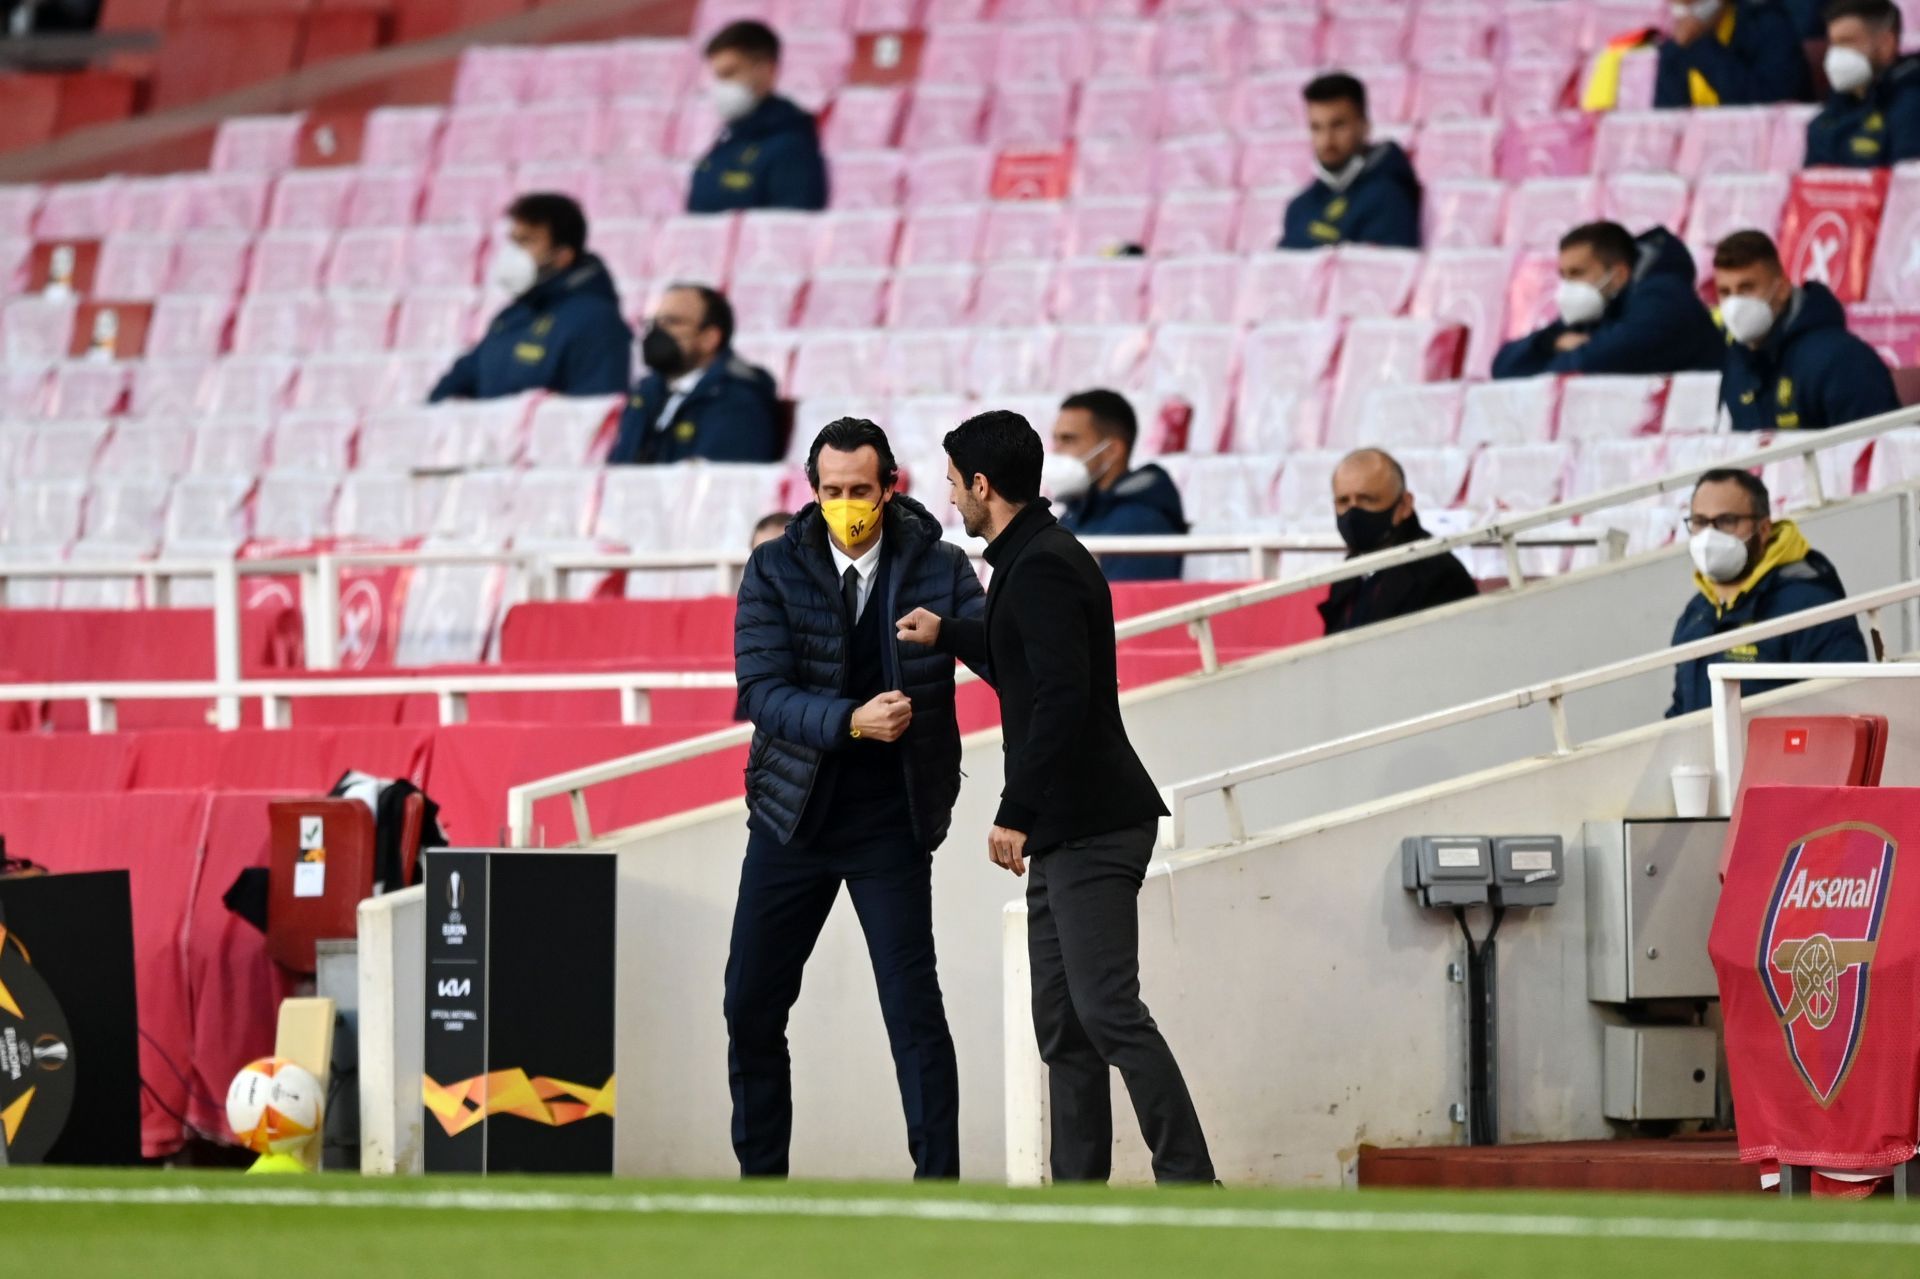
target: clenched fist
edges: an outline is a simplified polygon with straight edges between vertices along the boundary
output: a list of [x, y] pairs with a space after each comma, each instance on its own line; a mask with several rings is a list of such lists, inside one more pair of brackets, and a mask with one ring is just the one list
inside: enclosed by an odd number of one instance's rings
[[897, 638], [901, 641], [926, 646], [937, 645], [942, 620], [938, 615], [924, 608], [917, 608], [898, 622]]
[[854, 711], [851, 721], [851, 728], [860, 738], [869, 738], [883, 742], [894, 742], [904, 735], [912, 719], [912, 702], [903, 692], [889, 691], [880, 694]]

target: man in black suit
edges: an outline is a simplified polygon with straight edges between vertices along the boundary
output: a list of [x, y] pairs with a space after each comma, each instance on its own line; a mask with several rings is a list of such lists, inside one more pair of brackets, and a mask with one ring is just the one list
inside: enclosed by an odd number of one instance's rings
[[1003, 409], [971, 418], [945, 437], [952, 497], [969, 535], [989, 539], [985, 555], [993, 570], [984, 619], [948, 618], [917, 608], [898, 623], [901, 640], [932, 646], [983, 672], [999, 693], [1006, 753], [1005, 786], [988, 842], [991, 860], [1019, 877], [1031, 867], [1027, 896], [1034, 1021], [1042, 1058], [1049, 1067], [1053, 1178], [1057, 1181], [1106, 1181], [1111, 1169], [1112, 1128], [1109, 1068], [1118, 1068], [1126, 1084], [1159, 1182], [1213, 1182], [1214, 1171], [1198, 1118], [1178, 1065], [1139, 995], [1137, 898], [1165, 807], [1127, 738], [1118, 705], [1113, 609], [1109, 587], [1096, 561], [1038, 499], [1043, 456], [1040, 438], [1023, 416]]
[[[1337, 527], [1351, 559], [1428, 539], [1431, 535], [1420, 522], [1403, 467], [1394, 457], [1379, 448], [1362, 448], [1349, 453], [1336, 468], [1332, 484]], [[1335, 583], [1319, 607], [1328, 636], [1475, 596], [1478, 584], [1457, 556], [1446, 554], [1407, 562], [1360, 577]]]

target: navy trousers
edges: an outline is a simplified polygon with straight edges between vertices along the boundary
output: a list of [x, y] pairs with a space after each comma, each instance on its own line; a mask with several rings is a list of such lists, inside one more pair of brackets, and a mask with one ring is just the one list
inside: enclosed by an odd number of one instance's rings
[[957, 1066], [937, 977], [931, 914], [931, 855], [907, 836], [870, 840], [848, 847], [784, 846], [756, 831], [750, 835], [733, 922], [724, 1004], [728, 1029], [733, 1143], [743, 1176], [781, 1177], [787, 1175], [792, 1121], [790, 1062], [786, 1032], [790, 1010], [800, 994], [803, 970], [844, 882], [866, 938], [898, 1080], [916, 1178], [959, 1177]]

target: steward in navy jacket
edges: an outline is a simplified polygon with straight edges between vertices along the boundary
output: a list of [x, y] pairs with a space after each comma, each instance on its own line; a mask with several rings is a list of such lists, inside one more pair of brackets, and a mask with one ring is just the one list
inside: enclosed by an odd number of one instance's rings
[[823, 210], [828, 204], [829, 182], [814, 117], [786, 98], [770, 94], [746, 115], [722, 131], [712, 148], [693, 170], [686, 209], [693, 214], [752, 209]]
[[1864, 96], [1839, 92], [1833, 93], [1807, 127], [1805, 166], [1884, 167], [1920, 157], [1920, 54], [1901, 58], [1875, 79]]
[[[1738, 629], [1841, 600], [1847, 594], [1832, 563], [1810, 547], [1793, 521], [1779, 520], [1762, 557], [1731, 601], [1723, 604], [1711, 583], [1696, 572], [1697, 593], [1690, 599], [1673, 632], [1674, 646], [1724, 634], [1736, 640]], [[1858, 622], [1848, 617], [1791, 634], [1747, 644], [1734, 643], [1725, 653], [1684, 663], [1676, 668], [1675, 693], [1666, 717], [1689, 713], [1712, 705], [1707, 670], [1714, 663], [1843, 662], [1869, 660]], [[1783, 686], [1779, 681], [1742, 681], [1742, 695], [1750, 696]]]
[[1758, 349], [1732, 341], [1724, 365], [1721, 394], [1735, 430], [1815, 429], [1847, 424], [1900, 407], [1891, 373], [1871, 346], [1847, 330], [1845, 311], [1826, 285], [1810, 281], [1796, 289], [1790, 302]]
[[772, 375], [723, 348], [676, 407], [671, 420], [661, 425], [659, 419], [672, 394], [667, 379], [652, 371], [635, 387], [622, 414], [618, 435], [608, 461], [615, 463], [665, 463], [695, 458], [723, 462], [772, 462], [780, 460], [778, 398]]
[[567, 396], [588, 396], [624, 392], [630, 383], [633, 335], [622, 314], [613, 281], [599, 257], [586, 253], [572, 267], [534, 285], [497, 314], [478, 346], [458, 359], [430, 392], [430, 403], [450, 399], [491, 399], [539, 389]]
[[[856, 702], [847, 692], [849, 642], [841, 591], [830, 552], [825, 520], [815, 502], [794, 517], [783, 536], [754, 551], [739, 591], [736, 621], [736, 672], [742, 705], [755, 726], [746, 775], [747, 802], [754, 827], [785, 844], [791, 840], [807, 807], [825, 753], [859, 747], [848, 733]], [[914, 834], [930, 852], [944, 842], [959, 789], [961, 747], [954, 706], [953, 657], [929, 647], [899, 642], [888, 625], [885, 658], [887, 685], [908, 694], [913, 704], [913, 719], [902, 740]], [[885, 508], [883, 537], [889, 566], [867, 607], [880, 607], [889, 623], [921, 607], [947, 617], [979, 618], [984, 612], [984, 589], [963, 550], [942, 540], [941, 525], [916, 501], [896, 493]]]
[[1668, 38], [1659, 45], [1655, 87], [1655, 108], [1676, 108], [1751, 105], [1807, 100], [1811, 89], [1807, 57], [1793, 16], [1777, 1], [1736, 0], [1723, 9], [1715, 27], [1685, 47]]
[[[1092, 488], [1081, 498], [1065, 505], [1059, 519], [1062, 526], [1079, 537], [1138, 536], [1179, 536], [1189, 531], [1178, 488], [1164, 469], [1150, 463], [1129, 472], [1108, 489]], [[1101, 569], [1109, 582], [1180, 579], [1184, 562], [1181, 556], [1114, 555], [1101, 558]]]
[[1636, 238], [1640, 254], [1629, 284], [1610, 301], [1601, 319], [1588, 329], [1591, 341], [1570, 351], [1557, 352], [1554, 345], [1569, 326], [1559, 320], [1503, 346], [1495, 357], [1491, 372], [1495, 379], [1528, 377], [1546, 373], [1659, 374], [1720, 368], [1725, 358], [1724, 337], [1695, 290], [1695, 264], [1685, 245], [1663, 228], [1655, 228]]
[[1285, 216], [1279, 249], [1309, 249], [1349, 243], [1415, 248], [1421, 245], [1422, 187], [1405, 152], [1394, 142], [1383, 142], [1370, 147], [1364, 167], [1343, 191], [1337, 192], [1319, 177], [1288, 204]]

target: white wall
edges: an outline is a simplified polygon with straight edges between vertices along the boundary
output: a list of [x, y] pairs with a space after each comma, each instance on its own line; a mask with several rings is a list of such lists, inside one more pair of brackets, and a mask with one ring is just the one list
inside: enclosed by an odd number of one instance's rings
[[[1150, 772], [1163, 783], [1662, 647], [1691, 586], [1683, 552], [1664, 552], [1274, 654], [1218, 673], [1161, 684], [1123, 698], [1130, 732]], [[633, 1175], [726, 1176], [736, 1172], [729, 1145], [722, 977], [745, 832], [743, 806], [730, 802], [606, 840], [635, 853], [622, 859], [619, 1171]], [[792, 1169], [804, 1176], [903, 1177], [911, 1173], [897, 1093], [863, 941], [849, 908], [839, 906], [812, 958], [791, 1032], [796, 1109]], [[1002, 778], [998, 730], [969, 738], [962, 763], [967, 776], [949, 840], [935, 859], [935, 918], [942, 984], [959, 1053], [963, 1174], [997, 1181], [1005, 1167], [1000, 911], [1021, 887], [986, 861], [983, 844]], [[1333, 764], [1246, 796], [1254, 828], [1384, 796], [1548, 749], [1544, 720], [1521, 714]], [[1835, 559], [1853, 592], [1901, 581], [1912, 558], [1906, 495], [1883, 495], [1803, 517], [1809, 536]], [[1363, 962], [1407, 986], [1431, 967], [1423, 920], [1394, 921], [1384, 871], [1372, 873], [1361, 919], [1316, 911], [1307, 918], [1338, 921], [1286, 1000], [1313, 1002], [1310, 979], [1341, 960], [1341, 946], [1391, 920], [1389, 959], [1371, 945]], [[1441, 994], [1393, 1014], [1409, 1023], [1383, 1044], [1365, 1035], [1373, 1021], [1333, 1007], [1326, 1015], [1349, 1030], [1347, 1053], [1395, 1059], [1385, 1068], [1411, 1072], [1403, 1049], [1455, 1024]], [[1594, 735], [1658, 717], [1666, 702], [1658, 679], [1573, 708], [1575, 734]], [[1212, 895], [1213, 875], [1194, 880], [1199, 902], [1180, 901], [1180, 915], [1201, 931], [1255, 917], [1273, 923], [1271, 903]], [[1147, 986], [1156, 1012], [1170, 1028], [1186, 1026], [1188, 981], [1172, 963]], [[1234, 1174], [1303, 1177], [1308, 1166], [1277, 1151]], [[1172, 1042], [1185, 1060], [1205, 1051], [1239, 1059], [1260, 1041], [1187, 1044], [1177, 1031]], [[1243, 971], [1245, 956], [1291, 957], [1291, 947], [1249, 939], [1246, 954], [1219, 964]], [[1276, 1101], [1296, 1094], [1275, 1055], [1268, 1087]], [[1143, 915], [1171, 906], [1150, 892]], [[1351, 874], [1350, 868], [1318, 867], [1316, 877]], [[1410, 1122], [1378, 1139], [1426, 1130]], [[1218, 1128], [1232, 1111], [1211, 1109]]]

